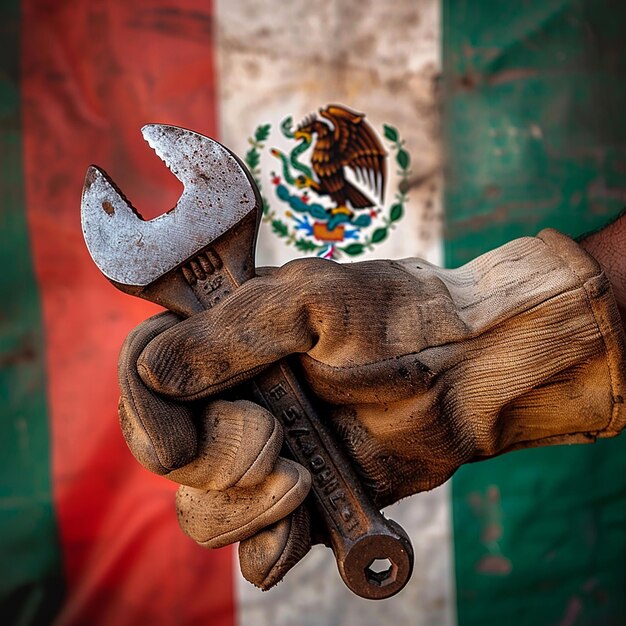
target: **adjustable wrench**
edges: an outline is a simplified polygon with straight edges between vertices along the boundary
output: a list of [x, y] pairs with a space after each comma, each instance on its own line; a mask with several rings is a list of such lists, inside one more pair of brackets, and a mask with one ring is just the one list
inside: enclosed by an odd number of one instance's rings
[[[185, 187], [175, 209], [148, 221], [144, 221], [103, 170], [93, 166], [88, 169], [82, 196], [81, 218], [84, 237], [91, 256], [104, 275], [121, 291], [153, 301], [184, 317], [214, 306], [242, 283], [255, 275], [254, 256], [262, 203], [256, 184], [244, 165], [235, 154], [217, 142], [194, 132], [173, 126], [154, 124], [142, 128], [143, 137]], [[342, 579], [354, 593], [365, 598], [378, 599], [390, 597], [402, 589], [410, 577], [413, 564], [412, 546], [404, 530], [392, 520], [387, 520], [373, 504], [361, 485], [348, 458], [320, 418], [286, 360], [257, 373], [252, 385], [255, 400], [272, 412], [282, 424], [287, 447], [293, 459], [308, 469], [312, 476], [312, 494], [308, 497], [325, 527]], [[387, 564], [385, 571], [377, 571], [377, 560]]]

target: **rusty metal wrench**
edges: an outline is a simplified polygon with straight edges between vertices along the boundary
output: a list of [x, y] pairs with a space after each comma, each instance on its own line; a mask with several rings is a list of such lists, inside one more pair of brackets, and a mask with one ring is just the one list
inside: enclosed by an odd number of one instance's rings
[[[87, 172], [81, 204], [81, 215], [84, 237], [93, 260], [107, 278], [122, 291], [153, 301], [185, 317], [212, 307], [255, 274], [254, 255], [262, 203], [256, 184], [242, 162], [224, 146], [202, 135], [177, 127], [153, 124], [142, 128], [144, 138], [184, 186], [184, 191], [174, 209], [150, 221], [143, 220], [105, 173], [93, 165]], [[345, 454], [318, 415], [286, 360], [257, 373], [252, 385], [255, 399], [273, 413], [283, 425], [286, 444], [291, 456], [309, 470], [312, 476], [312, 503], [319, 519], [324, 523], [343, 580], [354, 593], [365, 598], [378, 599], [390, 597], [402, 589], [412, 573], [413, 551], [407, 535], [399, 525], [383, 516], [370, 501]], [[383, 571], [376, 571], [379, 561], [387, 564]]]

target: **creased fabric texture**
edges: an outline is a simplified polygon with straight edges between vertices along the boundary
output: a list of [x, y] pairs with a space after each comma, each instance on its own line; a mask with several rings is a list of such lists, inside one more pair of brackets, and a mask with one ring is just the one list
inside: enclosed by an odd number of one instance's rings
[[[184, 530], [203, 545], [212, 546], [245, 538], [239, 557], [246, 577], [264, 588], [276, 583], [304, 554], [310, 544], [309, 519], [302, 507], [287, 517], [301, 503], [310, 483], [307, 471], [278, 457], [279, 426], [265, 410], [255, 409], [266, 427], [249, 430], [256, 418], [252, 403], [213, 401], [194, 419], [190, 408], [283, 356], [299, 352], [305, 378], [313, 392], [328, 405], [325, 413], [376, 503], [381, 507], [446, 481], [460, 465], [529, 446], [586, 442], [619, 433], [624, 426], [625, 350], [624, 333], [609, 283], [598, 264], [572, 240], [550, 229], [536, 237], [515, 240], [455, 270], [445, 270], [416, 259], [340, 264], [318, 259], [299, 260], [249, 281], [217, 307], [181, 322], [169, 316], [151, 319], [131, 335], [120, 360], [121, 414], [126, 438], [136, 457], [150, 468], [186, 485], [179, 492], [179, 519]], [[233, 464], [232, 437], [245, 461]], [[198, 449], [207, 462], [188, 458]], [[232, 482], [245, 471], [245, 485]], [[247, 440], [241, 427], [254, 435]]]
[[[580, 443], [615, 435], [624, 427], [624, 333], [608, 282], [597, 263], [568, 238], [552, 230], [545, 230], [536, 238], [521, 238], [482, 256], [456, 270], [445, 270], [410, 260], [400, 262], [407, 271], [429, 273], [428, 281], [441, 281], [447, 292], [419, 305], [425, 318], [440, 320], [437, 328], [423, 337], [416, 356], [434, 381], [426, 392], [411, 400], [387, 405], [389, 417], [380, 421], [370, 406], [359, 408], [359, 421], [374, 440], [377, 451], [363, 460], [373, 473], [389, 477], [389, 460], [381, 461], [382, 450], [393, 453], [394, 463], [419, 449], [420, 459], [432, 459], [420, 476], [410, 472], [423, 489], [429, 487], [421, 480], [435, 477], [434, 486], [440, 481], [434, 466], [442, 467], [452, 441], [456, 440], [450, 471], [459, 461], [478, 460], [520, 448], [561, 443]], [[415, 427], [427, 414], [438, 415], [448, 426], [448, 435], [430, 441], [430, 454], [423, 451], [423, 444], [409, 445], [406, 438], [417, 432]], [[395, 467], [411, 486], [398, 488], [407, 496], [415, 485], [402, 469]], [[393, 486], [383, 500], [399, 495]], [[391, 478], [379, 481], [390, 486], [396, 481]]]

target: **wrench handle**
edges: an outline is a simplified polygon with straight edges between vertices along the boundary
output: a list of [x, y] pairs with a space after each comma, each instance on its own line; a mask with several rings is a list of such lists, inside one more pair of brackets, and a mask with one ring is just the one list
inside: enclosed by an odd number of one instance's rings
[[[255, 399], [277, 417], [283, 427], [285, 442], [292, 458], [308, 469], [312, 477], [312, 503], [327, 530], [340, 574], [348, 587], [359, 596], [371, 599], [378, 599], [392, 596], [404, 587], [412, 572], [413, 554], [409, 539], [398, 525], [384, 517], [368, 497], [353, 469], [350, 461], [318, 414], [286, 358], [257, 375], [252, 383]], [[383, 572], [371, 568], [376, 560], [384, 563]]]

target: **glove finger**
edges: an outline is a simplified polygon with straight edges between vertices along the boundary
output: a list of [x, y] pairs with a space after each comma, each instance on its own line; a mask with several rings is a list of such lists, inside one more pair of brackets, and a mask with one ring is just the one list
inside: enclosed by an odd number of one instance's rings
[[283, 438], [282, 427], [269, 411], [251, 402], [243, 400], [233, 402], [217, 400], [207, 404], [198, 423], [197, 440], [197, 456], [190, 463], [167, 474], [167, 478], [181, 484], [203, 490], [223, 490], [233, 487], [251, 487], [264, 481], [273, 469], [281, 449]]
[[234, 487], [221, 491], [206, 491], [184, 486], [178, 490], [176, 499], [179, 524], [184, 532], [203, 547], [216, 548], [249, 538], [262, 529], [286, 517], [301, 504], [309, 491], [311, 479], [307, 470], [299, 464], [279, 457], [271, 474], [259, 485], [252, 487]]
[[122, 431], [131, 452], [144, 467], [157, 474], [164, 474], [191, 461], [196, 455], [196, 437], [191, 407], [171, 401], [155, 394], [146, 387], [137, 370], [137, 359], [149, 342], [163, 332], [173, 327], [181, 320], [172, 313], [165, 312], [150, 318], [135, 328], [128, 336], [121, 349], [118, 367], [118, 378], [121, 394], [119, 405], [119, 418]]
[[230, 296], [212, 309], [195, 315], [163, 333], [146, 347], [139, 359], [138, 368], [143, 380], [154, 390], [173, 398], [196, 399], [208, 396], [251, 377], [269, 364], [291, 353], [305, 352], [311, 348], [315, 339], [310, 327], [307, 305], [312, 299], [311, 292], [319, 288], [312, 276], [307, 279], [301, 263], [292, 263], [269, 275], [247, 281]]
[[299, 562], [311, 548], [310, 521], [308, 510], [305, 505], [301, 505], [292, 514], [273, 525], [262, 530], [248, 539], [242, 541], [239, 545], [239, 558], [242, 575], [247, 580], [264, 591], [269, 589], [282, 580], [289, 570]]
[[271, 363], [293, 353], [300, 353], [305, 375], [315, 394], [331, 404], [377, 403], [412, 397], [427, 390], [437, 376], [419, 359], [419, 350], [432, 341], [439, 342], [443, 339], [428, 327], [417, 304], [422, 296], [428, 302], [446, 301], [441, 279], [420, 282], [422, 289], [416, 291], [414, 278], [397, 264], [369, 262], [343, 265], [319, 259], [302, 259], [247, 282], [234, 293], [211, 310], [195, 315], [159, 336], [146, 347], [139, 360], [138, 369], [146, 384], [157, 391], [173, 398], [197, 399], [230, 387], [250, 377]]

